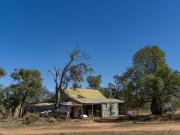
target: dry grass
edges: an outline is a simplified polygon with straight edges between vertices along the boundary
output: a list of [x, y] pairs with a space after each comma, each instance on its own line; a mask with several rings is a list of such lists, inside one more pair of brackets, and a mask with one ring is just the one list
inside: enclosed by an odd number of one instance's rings
[[179, 132], [169, 131], [167, 132], [108, 132], [94, 133], [69, 133], [55, 134], [47, 134], [50, 135], [180, 135], [180, 133]]

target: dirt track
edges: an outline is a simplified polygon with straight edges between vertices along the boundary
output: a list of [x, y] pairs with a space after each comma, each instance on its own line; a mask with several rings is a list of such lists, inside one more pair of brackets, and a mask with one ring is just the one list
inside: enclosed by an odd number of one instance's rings
[[0, 128], [0, 134], [5, 135], [16, 135], [33, 134], [39, 135], [37, 134], [42, 134], [61, 133], [69, 133], [88, 132], [108, 132], [115, 131], [120, 132], [120, 131], [124, 132], [129, 131], [179, 131], [180, 133], [180, 123], [175, 123], [157, 124], [135, 124], [117, 123], [98, 123], [91, 121], [82, 121], [78, 122], [62, 123], [58, 124], [60, 123], [50, 126], [40, 126], [32, 127], [18, 128], [14, 128], [10, 129]]

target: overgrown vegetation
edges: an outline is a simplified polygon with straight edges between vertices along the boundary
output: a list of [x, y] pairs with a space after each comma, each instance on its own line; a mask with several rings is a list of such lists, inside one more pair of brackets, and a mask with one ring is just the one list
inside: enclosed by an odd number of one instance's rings
[[[133, 62], [131, 66], [127, 70], [127, 71], [120, 75], [115, 75], [113, 78], [113, 82], [110, 82], [107, 87], [102, 87], [101, 83], [103, 80], [101, 75], [92, 75], [88, 76], [86, 80], [88, 83], [88, 88], [97, 89], [103, 93], [106, 97], [110, 98], [114, 98], [124, 100], [128, 108], [135, 108], [139, 107], [150, 106], [152, 114], [163, 114], [163, 105], [166, 103], [170, 103], [176, 107], [180, 107], [179, 88], [180, 90], [180, 75], [179, 71], [171, 69], [166, 62], [165, 53], [157, 46], [146, 46], [136, 52], [133, 58]], [[63, 100], [62, 96], [67, 87], [72, 87], [74, 88], [81, 87], [80, 83], [84, 80], [84, 76], [93, 71], [92, 67], [88, 63], [89, 58], [85, 53], [81, 53], [80, 49], [76, 48], [69, 54], [69, 59], [63, 68], [56, 67], [50, 71], [53, 77], [55, 85], [55, 89], [54, 93], [46, 89], [42, 84], [42, 79], [40, 70], [30, 69], [26, 69], [22, 68], [13, 70], [15, 71], [9, 75], [14, 80], [14, 84], [10, 84], [9, 86], [5, 87], [2, 85], [0, 85], [0, 113], [7, 116], [22, 117], [25, 106], [30, 103], [49, 102], [54, 101], [55, 98], [56, 108], [59, 108], [59, 103], [64, 101]], [[6, 73], [3, 68], [0, 68], [0, 77], [2, 80]]]
[[1, 91], [1, 106], [3, 106], [3, 108], [2, 112], [9, 116], [22, 117], [24, 109], [25, 106], [29, 103], [33, 103], [40, 102], [40, 98], [39, 98], [42, 93], [42, 82], [41, 75], [40, 71], [32, 69], [15, 69], [15, 70], [11, 75], [12, 78], [16, 83], [9, 86], [5, 88]]
[[[171, 69], [166, 62], [165, 57], [165, 53], [157, 46], [147, 46], [137, 51], [133, 58], [133, 62], [132, 66], [128, 68], [126, 72], [121, 75], [115, 75], [114, 78], [114, 83], [109, 83], [108, 87], [103, 90], [101, 90], [104, 95], [108, 97], [111, 97], [124, 100], [126, 104], [126, 106], [131, 108], [142, 107], [145, 105], [150, 104], [150, 107], [152, 114], [162, 114], [163, 112], [163, 104], [171, 102], [178, 107], [179, 103], [179, 98], [176, 98], [172, 99], [172, 97], [176, 97], [179, 94], [178, 89], [179, 91], [180, 81], [180, 75], [179, 71]], [[106, 92], [103, 91], [106, 90]]]

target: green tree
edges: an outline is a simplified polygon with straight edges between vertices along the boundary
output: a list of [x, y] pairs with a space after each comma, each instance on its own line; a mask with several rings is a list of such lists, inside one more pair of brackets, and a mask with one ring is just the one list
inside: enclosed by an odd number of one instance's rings
[[0, 87], [0, 113], [3, 113], [4, 111], [3, 100], [4, 102], [4, 95], [2, 89]]
[[81, 52], [79, 48], [75, 48], [69, 55], [69, 59], [68, 61], [63, 68], [56, 67], [52, 70], [50, 70], [50, 72], [52, 75], [54, 80], [55, 86], [55, 90], [56, 104], [56, 108], [59, 108], [59, 103], [63, 102], [63, 95], [65, 91], [70, 84], [70, 83], [74, 84], [78, 84], [83, 80], [83, 76], [88, 73], [92, 71], [93, 69], [87, 63], [87, 62], [89, 58], [86, 54], [82, 53]]
[[126, 79], [126, 82], [128, 82], [127, 86], [133, 88], [129, 92], [127, 88], [125, 91], [126, 95], [127, 96], [131, 95], [138, 103], [138, 105], [141, 105], [147, 103], [151, 103], [151, 110], [152, 114], [162, 114], [163, 112], [163, 104], [168, 101], [169, 101], [171, 95], [177, 90], [177, 87], [175, 87], [180, 85], [180, 73], [169, 68], [165, 60], [165, 54], [159, 47], [155, 46], [146, 46], [138, 51], [134, 56], [133, 59], [133, 64], [124, 75]]
[[122, 91], [123, 91], [125, 87], [125, 83], [124, 78], [123, 76], [116, 75], [113, 77], [114, 81], [113, 83], [109, 83], [108, 86], [109, 89], [111, 94], [110, 95], [111, 98], [122, 99]]
[[105, 87], [106, 88], [102, 88], [102, 87], [98, 90], [107, 98], [112, 98], [111, 94], [111, 90], [110, 89]]
[[5, 75], [6, 73], [4, 69], [2, 68], [0, 68], [0, 77], [6, 76]]
[[11, 87], [9, 87], [5, 88], [2, 92], [2, 100], [1, 100], [3, 107], [4, 110], [2, 111], [6, 114], [5, 115], [9, 117], [14, 116], [14, 113], [19, 104], [19, 100], [18, 95], [14, 95], [16, 94], [12, 91]]
[[[3, 112], [4, 111], [3, 107], [4, 109], [3, 105], [3, 102], [4, 98], [3, 89], [4, 89], [2, 84], [0, 84], [0, 112]], [[6, 75], [4, 74], [6, 74], [4, 69], [2, 68], [0, 68], [0, 78], [4, 76]]]
[[89, 87], [89, 88], [96, 89], [100, 89], [100, 85], [102, 81], [101, 76], [102, 75], [99, 75], [95, 76], [88, 76], [86, 80], [87, 80]]
[[42, 80], [40, 71], [32, 69], [15, 69], [15, 70], [11, 75], [11, 76], [17, 83], [10, 86], [11, 91], [12, 89], [13, 97], [14, 99], [18, 99], [20, 107], [19, 116], [20, 117], [22, 116], [24, 108], [27, 103], [30, 103], [39, 101], [42, 93]]
[[52, 102], [54, 96], [54, 92], [49, 91], [46, 87], [43, 87], [42, 92], [41, 102]]

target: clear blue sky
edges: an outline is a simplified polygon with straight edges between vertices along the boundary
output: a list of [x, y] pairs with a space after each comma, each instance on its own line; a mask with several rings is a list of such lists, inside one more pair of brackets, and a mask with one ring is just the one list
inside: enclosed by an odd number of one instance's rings
[[16, 68], [24, 67], [27, 68], [36, 68], [42, 71], [43, 82], [49, 89], [54, 90], [54, 83], [48, 71], [53, 65], [62, 66], [67, 59], [66, 51], [69, 51], [76, 46], [78, 46], [85, 52], [91, 56], [90, 64], [95, 68], [97, 74], [101, 74], [103, 77], [103, 86], [106, 86], [108, 82], [112, 81], [113, 75], [120, 74], [125, 71], [128, 66], [132, 63], [132, 56], [138, 49], [148, 44], [155, 44], [160, 46], [165, 51], [168, 64], [175, 69], [180, 70], [180, 0], [56, 0], [5, 0], [0, 2], [0, 67], [4, 67], [8, 74], [5, 78], [1, 79], [1, 83], [7, 85], [13, 82], [8, 75]]

